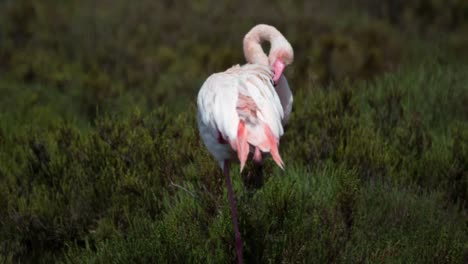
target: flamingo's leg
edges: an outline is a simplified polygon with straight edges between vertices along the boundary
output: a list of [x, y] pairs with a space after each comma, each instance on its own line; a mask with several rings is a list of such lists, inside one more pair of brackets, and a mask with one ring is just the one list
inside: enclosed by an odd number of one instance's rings
[[263, 185], [263, 175], [264, 177], [263, 168], [263, 161], [262, 154], [259, 148], [255, 146], [254, 158], [253, 156], [254, 162], [254, 166], [253, 181], [253, 187], [256, 189], [260, 189]]
[[229, 174], [229, 161], [226, 160], [224, 163], [224, 173], [226, 178], [226, 182], [228, 190], [228, 196], [230, 204], [231, 210], [232, 219], [234, 227], [236, 244], [235, 245], [239, 264], [242, 264], [243, 255], [242, 250], [242, 242], [241, 235], [239, 231], [235, 201], [232, 186], [231, 180]]

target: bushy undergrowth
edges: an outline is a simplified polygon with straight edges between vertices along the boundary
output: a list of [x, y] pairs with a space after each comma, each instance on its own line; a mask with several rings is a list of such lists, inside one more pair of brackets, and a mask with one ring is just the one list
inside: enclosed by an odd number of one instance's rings
[[[226, 190], [220, 170], [199, 139], [196, 123], [196, 94], [202, 82], [209, 74], [243, 61], [240, 44], [244, 33], [255, 23], [266, 22], [278, 26], [290, 40], [296, 51], [296, 61], [286, 72], [295, 95], [294, 111], [279, 148], [287, 166], [283, 172], [268, 158], [264, 165], [265, 184], [259, 190], [249, 185], [249, 179], [257, 176], [251, 163], [239, 177], [237, 164], [231, 170], [236, 195], [246, 263], [402, 263], [466, 263], [468, 256], [467, 208], [468, 202], [468, 65], [458, 47], [466, 44], [460, 34], [467, 22], [462, 0], [442, 7], [438, 1], [411, 1], [394, 6], [385, 1], [386, 11], [376, 11], [369, 1], [356, 1], [370, 16], [362, 18], [337, 12], [334, 0], [324, 6], [308, 1], [294, 3], [286, 1], [241, 1], [236, 4], [213, 5], [214, 1], [189, 1], [190, 8], [180, 3], [145, 1], [69, 1], [59, 4], [54, 1], [17, 1], [1, 2], [0, 96], [0, 262], [15, 263], [41, 262], [94, 263], [227, 263], [235, 261], [234, 238]], [[428, 43], [426, 37], [437, 33], [456, 42]], [[249, 2], [251, 8], [240, 11], [237, 6]], [[423, 21], [412, 28], [407, 21]], [[427, 7], [432, 10], [431, 16], [425, 16]], [[401, 17], [392, 8], [404, 11]], [[371, 17], [386, 14], [382, 20]]]

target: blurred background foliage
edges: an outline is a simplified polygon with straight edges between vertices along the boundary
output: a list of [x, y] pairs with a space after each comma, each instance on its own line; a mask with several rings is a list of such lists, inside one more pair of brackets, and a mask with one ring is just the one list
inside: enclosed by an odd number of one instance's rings
[[117, 263], [227, 263], [235, 261], [234, 240], [224, 183], [219, 169], [199, 139], [195, 117], [197, 91], [210, 74], [244, 62], [241, 45], [244, 34], [257, 22], [275, 25], [288, 38], [295, 50], [295, 62], [285, 71], [295, 96], [294, 111], [280, 148], [287, 170], [281, 171], [269, 160], [264, 164], [265, 185], [258, 190], [249, 185], [249, 179], [256, 176], [252, 164], [237, 178], [237, 166], [233, 170], [246, 263], [323, 263], [352, 262], [467, 263], [468, 256], [468, 0], [438, 0], [268, 1], [258, 0], [222, 2], [212, 0], [180, 1], [76, 0], [56, 1], [2, 0], [0, 6], [0, 260], [5, 263], [35, 262]]

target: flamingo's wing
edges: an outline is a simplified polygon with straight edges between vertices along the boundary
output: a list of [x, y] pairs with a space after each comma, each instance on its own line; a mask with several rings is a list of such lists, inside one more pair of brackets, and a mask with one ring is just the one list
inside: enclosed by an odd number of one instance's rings
[[238, 91], [237, 87], [238, 79], [229, 74], [223, 73], [217, 73], [210, 76], [203, 85], [198, 95], [198, 99], [197, 101], [199, 114], [202, 122], [210, 127], [216, 138], [220, 132], [224, 139], [235, 139], [237, 134], [237, 128], [239, 120], [239, 117], [236, 111], [236, 107], [238, 96]]
[[231, 159], [233, 152], [233, 148], [228, 144], [237, 139], [237, 133], [239, 121], [239, 117], [236, 111], [236, 107], [238, 96], [238, 80], [234, 75], [223, 72], [214, 74], [209, 77], [202, 86], [198, 94], [197, 102], [198, 108], [198, 125], [201, 137], [205, 145], [210, 152], [217, 160], [222, 169], [225, 160]]
[[[281, 123], [284, 113], [279, 97], [274, 88], [271, 80], [272, 74], [268, 67], [254, 64], [243, 65], [243, 71], [239, 83], [238, 113], [240, 117], [240, 127], [245, 127], [245, 134], [246, 142], [239, 141], [242, 130], [238, 130], [238, 144], [248, 145], [247, 142], [255, 148], [254, 153], [254, 160], [259, 157], [260, 150], [264, 152], [270, 152], [275, 162], [281, 167], [283, 167], [283, 163], [278, 150], [279, 139], [283, 134], [283, 128]], [[241, 169], [245, 161], [248, 153], [239, 153], [238, 149], [238, 154], [241, 165]], [[252, 113], [246, 117], [244, 113], [246, 104], [250, 107], [248, 113]]]
[[271, 81], [271, 72], [267, 67], [253, 64], [244, 65], [246, 72], [251, 74], [246, 74], [242, 75], [239, 89], [239, 93], [253, 100], [256, 106], [256, 113], [260, 122], [265, 123], [271, 130], [274, 136], [278, 138], [283, 135], [283, 128], [281, 122], [284, 116], [284, 111], [280, 100]]
[[284, 114], [280, 99], [271, 82], [272, 73], [267, 66], [248, 64], [241, 67], [236, 66], [222, 73], [213, 74], [204, 83], [198, 95], [198, 118], [200, 133], [206, 146], [219, 162], [229, 158], [229, 154], [226, 150], [236, 150], [242, 169], [252, 146], [257, 154], [253, 157], [258, 157], [259, 151], [270, 152], [278, 165], [282, 168], [283, 164], [278, 151], [279, 138], [283, 133], [282, 121]]
[[275, 88], [280, 100], [282, 107], [284, 111], [284, 116], [282, 120], [282, 124], [283, 126], [287, 124], [289, 120], [292, 109], [293, 103], [293, 96], [287, 80], [285, 76], [283, 75], [282, 75], [279, 80]]

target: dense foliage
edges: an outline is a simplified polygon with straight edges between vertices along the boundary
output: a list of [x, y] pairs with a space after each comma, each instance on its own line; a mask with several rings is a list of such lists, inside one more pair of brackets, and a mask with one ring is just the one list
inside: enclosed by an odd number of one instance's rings
[[255, 23], [269, 23], [279, 27], [295, 49], [295, 63], [285, 71], [295, 95], [294, 111], [279, 148], [287, 168], [283, 171], [267, 160], [264, 167], [265, 184], [260, 188], [251, 185], [251, 179], [258, 176], [251, 163], [239, 178], [237, 165], [232, 170], [246, 263], [370, 263], [383, 262], [434, 263], [466, 263], [468, 258], [468, 6], [465, 1], [418, 0], [404, 1], [347, 1], [280, 1], [242, 0], [221, 4], [215, 0], [195, 1], [52, 1], [7, 0], [0, 2], [0, 237], [0, 263], [52, 262], [83, 263], [229, 263], [235, 260], [233, 231], [224, 180], [216, 163], [200, 141], [196, 124], [196, 95], [203, 81], [211, 74], [243, 61], [241, 44], [243, 36]]

